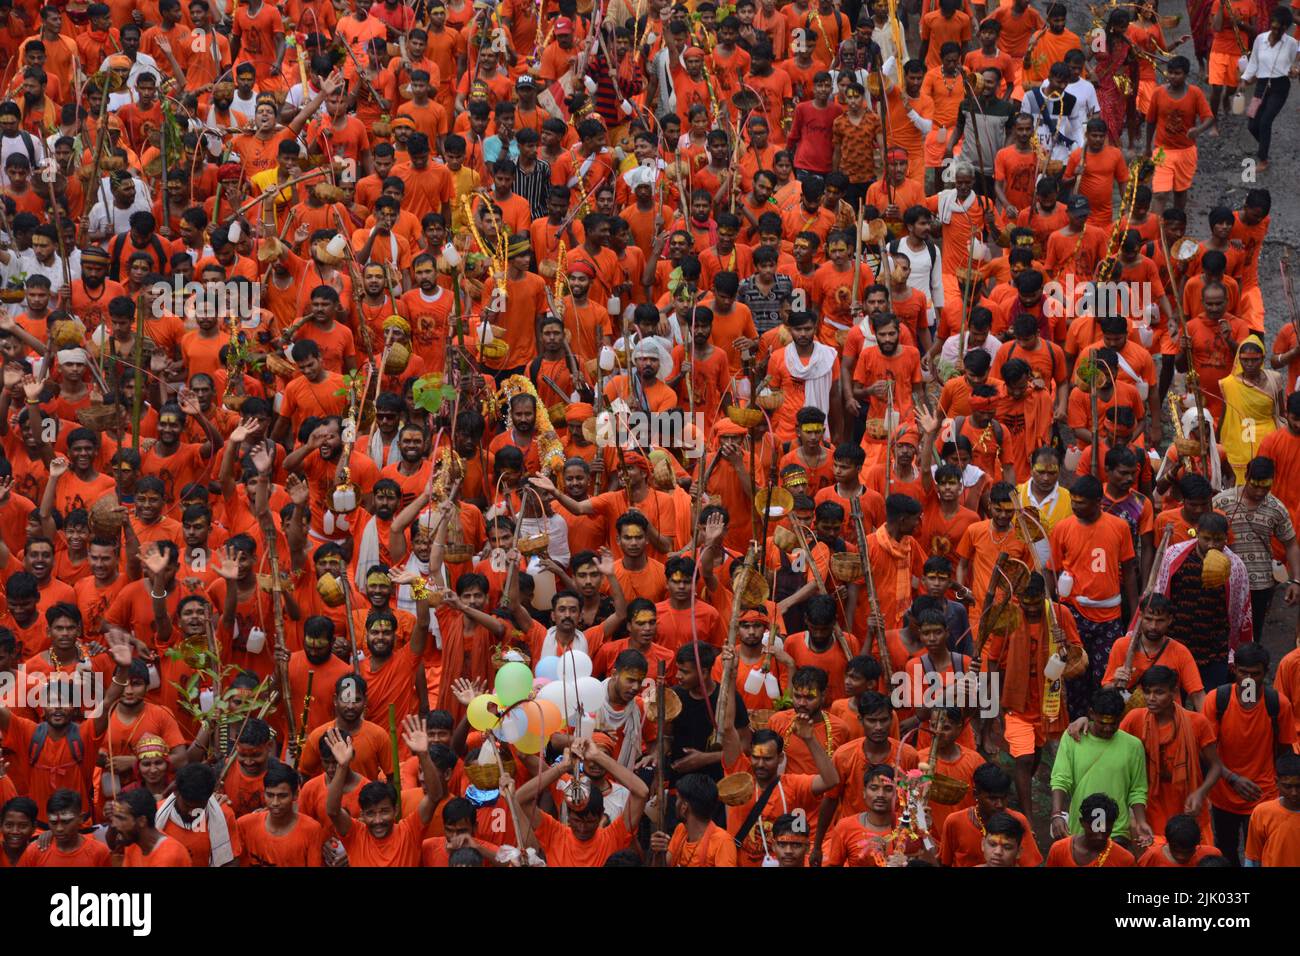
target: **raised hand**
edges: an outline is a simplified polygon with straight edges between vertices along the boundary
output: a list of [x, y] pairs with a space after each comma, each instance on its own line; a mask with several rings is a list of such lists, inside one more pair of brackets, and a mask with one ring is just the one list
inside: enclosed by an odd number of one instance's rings
[[193, 391], [187, 388], [182, 388], [178, 397], [178, 403], [183, 411], [188, 415], [193, 416], [200, 416], [202, 413], [201, 405], [197, 396]]
[[602, 547], [598, 553], [597, 564], [597, 569], [601, 575], [607, 577], [615, 573], [615, 560], [610, 550], [606, 547]]
[[308, 482], [296, 475], [291, 475], [287, 478], [285, 486], [292, 502], [297, 507], [306, 507], [310, 497], [310, 487]]
[[236, 554], [234, 550], [228, 546], [218, 551], [213, 551], [212, 556], [212, 568], [218, 575], [229, 582], [233, 582], [238, 578], [239, 570]]
[[429, 747], [429, 737], [423, 721], [418, 715], [407, 715], [402, 722], [402, 739], [412, 754], [418, 755], [427, 752]]
[[337, 728], [331, 728], [324, 736], [326, 743], [339, 766], [340, 770], [346, 769], [350, 764], [354, 756], [355, 751], [350, 739], [344, 737]]
[[273, 449], [265, 444], [261, 444], [252, 451], [251, 456], [254, 465], [259, 475], [268, 475], [274, 462], [274, 453]]
[[156, 579], [164, 573], [168, 564], [168, 559], [155, 542], [151, 542], [142, 549], [140, 559], [142, 565], [151, 578]]
[[466, 706], [485, 689], [485, 685], [479, 678], [472, 681], [464, 678], [459, 678], [452, 683], [451, 689], [454, 697], [462, 706]]
[[409, 568], [390, 568], [388, 572], [389, 578], [397, 585], [408, 585], [418, 580], [422, 580], [422, 575]]
[[57, 456], [51, 460], [48, 466], [49, 475], [52, 480], [56, 480], [68, 471], [70, 466], [69, 460], [63, 456]]
[[22, 386], [25, 398], [30, 402], [35, 402], [39, 401], [44, 390], [44, 383], [36, 380], [34, 376], [27, 374], [22, 378]]

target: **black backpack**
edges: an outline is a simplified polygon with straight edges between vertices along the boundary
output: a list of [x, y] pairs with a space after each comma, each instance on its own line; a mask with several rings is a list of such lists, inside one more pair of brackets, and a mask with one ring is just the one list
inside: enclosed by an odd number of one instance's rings
[[[1280, 710], [1280, 702], [1279, 695], [1276, 689], [1272, 687], [1264, 687], [1264, 704], [1271, 721], [1274, 744], [1279, 740], [1279, 728], [1278, 721]], [[1215, 691], [1215, 706], [1217, 718], [1221, 723], [1230, 704], [1234, 684], [1222, 684]]]
[[[28, 760], [31, 767], [35, 767], [48, 737], [50, 728], [47, 722], [42, 721], [34, 729], [29, 746]], [[79, 728], [76, 723], [71, 723], [68, 728], [67, 739], [73, 760], [80, 770], [83, 764], [85, 753], [84, 744], [80, 736]]]

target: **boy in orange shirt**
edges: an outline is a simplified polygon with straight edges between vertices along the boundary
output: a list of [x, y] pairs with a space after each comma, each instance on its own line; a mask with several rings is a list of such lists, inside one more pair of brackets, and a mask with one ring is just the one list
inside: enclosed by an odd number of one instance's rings
[[1252, 812], [1248, 829], [1245, 860], [1246, 867], [1267, 866], [1294, 867], [1300, 865], [1300, 757], [1287, 752], [1276, 760], [1275, 770], [1279, 799], [1259, 804]]
[[331, 729], [324, 738], [339, 767], [329, 785], [326, 801], [326, 811], [348, 854], [351, 867], [414, 867], [419, 865], [424, 831], [431, 821], [443, 795], [443, 776], [430, 759], [428, 733], [420, 716], [409, 715], [403, 719], [403, 741], [410, 753], [418, 755], [424, 792], [417, 811], [396, 820], [396, 797], [392, 784], [375, 782], [365, 784], [357, 795], [361, 813], [357, 821], [343, 805], [344, 790], [349, 778], [353, 749], [350, 742], [335, 729]]

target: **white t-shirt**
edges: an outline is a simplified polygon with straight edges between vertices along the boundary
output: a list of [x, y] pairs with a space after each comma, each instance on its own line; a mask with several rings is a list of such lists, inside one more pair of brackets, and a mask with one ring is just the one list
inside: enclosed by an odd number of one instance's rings
[[89, 217], [89, 229], [92, 234], [102, 232], [105, 225], [109, 225], [110, 234], [117, 235], [127, 232], [130, 226], [129, 221], [133, 214], [140, 211], [151, 212], [149, 201], [138, 190], [131, 206], [123, 210], [112, 203], [106, 208], [102, 202], [96, 204]]

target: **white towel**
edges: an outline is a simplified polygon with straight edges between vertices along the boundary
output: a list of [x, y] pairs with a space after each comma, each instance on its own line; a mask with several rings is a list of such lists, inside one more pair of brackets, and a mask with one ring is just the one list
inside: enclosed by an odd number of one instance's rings
[[821, 342], [814, 342], [812, 353], [806, 363], [799, 356], [795, 344], [790, 342], [785, 348], [785, 359], [788, 371], [793, 379], [804, 383], [805, 395], [805, 404], [819, 409], [829, 415], [829, 399], [833, 378], [834, 365], [837, 354], [835, 350]]
[[231, 843], [228, 824], [221, 806], [214, 796], [209, 799], [205, 808], [189, 820], [184, 819], [176, 806], [177, 796], [173, 793], [164, 799], [156, 813], [156, 826], [160, 831], [168, 821], [189, 832], [208, 832], [210, 846], [209, 867], [223, 867], [235, 859]]

